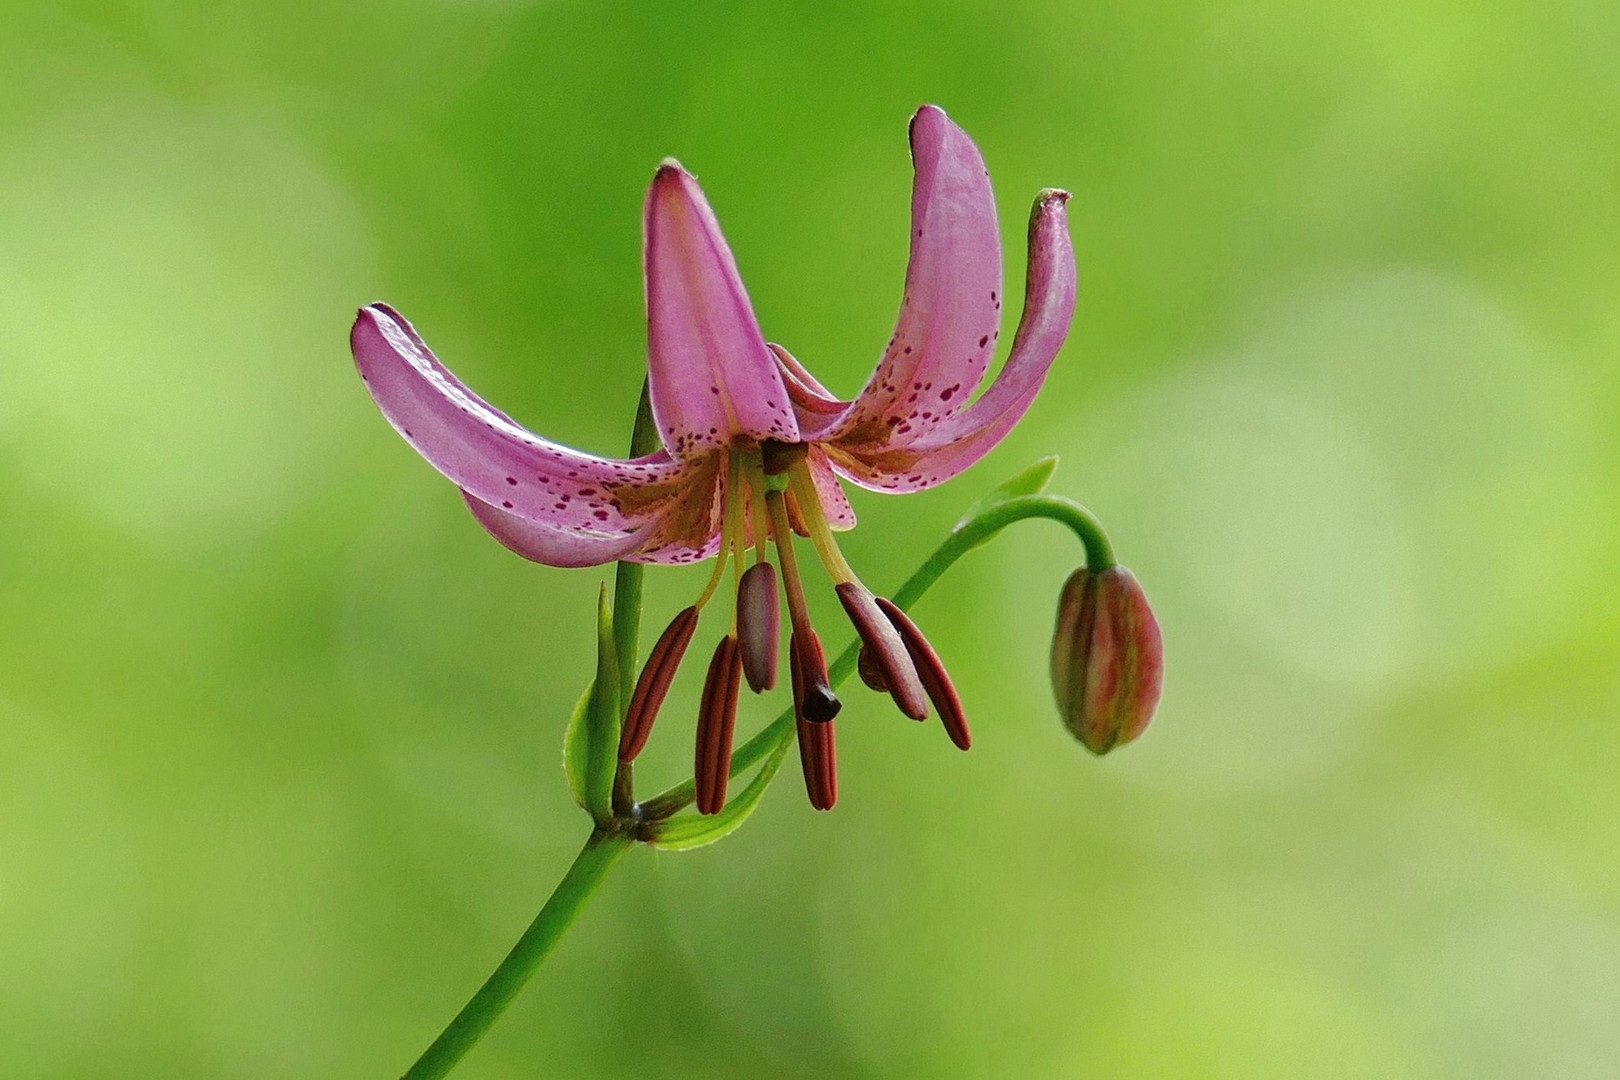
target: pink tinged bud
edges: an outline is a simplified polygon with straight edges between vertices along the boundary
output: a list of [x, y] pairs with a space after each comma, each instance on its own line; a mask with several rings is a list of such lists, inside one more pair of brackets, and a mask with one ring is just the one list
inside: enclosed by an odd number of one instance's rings
[[971, 734], [962, 704], [941, 659], [921, 631], [905, 612], [890, 600], [878, 596], [876, 603], [900, 634], [930, 701], [941, 716], [942, 723], [953, 744], [965, 751], [971, 747]]
[[737, 596], [737, 623], [743, 670], [751, 691], [758, 693], [775, 688], [777, 677], [780, 612], [776, 570], [769, 562], [757, 562], [742, 575]]
[[688, 607], [679, 613], [664, 631], [651, 651], [638, 679], [627, 710], [618, 753], [620, 761], [631, 762], [644, 748], [655, 720], [694, 633], [698, 620], [698, 608]]
[[1138, 737], [1149, 724], [1161, 696], [1163, 667], [1162, 641], [1159, 629], [1141, 586], [1127, 569], [1117, 566], [1101, 571], [1077, 570], [1066, 583], [1061, 594], [1050, 669], [1060, 715], [1071, 733], [1092, 752], [1101, 755]]
[[825, 660], [818, 636], [811, 630], [802, 637], [796, 633], [790, 639], [789, 663], [801, 764], [809, 800], [816, 810], [828, 810], [834, 806], [837, 798], [835, 725], [830, 721], [840, 705], [829, 689], [825, 691], [832, 701], [832, 713], [819, 721], [808, 715], [816, 700], [817, 678], [825, 688]]
[[698, 723], [694, 770], [697, 808], [701, 814], [716, 814], [724, 807], [731, 765], [735, 720], [741, 680], [741, 658], [736, 638], [728, 635], [717, 646], [708, 671], [702, 696]]
[[836, 586], [837, 594], [866, 649], [870, 650], [891, 696], [904, 715], [919, 721], [928, 717], [928, 699], [915, 666], [899, 632], [878, 606], [872, 594], [858, 582], [850, 581]]

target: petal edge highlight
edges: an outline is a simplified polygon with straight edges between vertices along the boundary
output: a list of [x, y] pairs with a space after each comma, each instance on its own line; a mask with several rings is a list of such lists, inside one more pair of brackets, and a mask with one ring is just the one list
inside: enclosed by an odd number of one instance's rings
[[[518, 537], [523, 531], [503, 520], [509, 516], [538, 530], [527, 541], [531, 550], [569, 552], [558, 565], [589, 565], [576, 562], [585, 549], [618, 550], [617, 539], [639, 534], [668, 516], [680, 503], [700, 470], [675, 462], [663, 451], [630, 462], [592, 455], [547, 440], [528, 431], [478, 397], [441, 364], [406, 320], [384, 305], [362, 308], [350, 335], [355, 361], [369, 393], [390, 423], [425, 459], [470, 496], [491, 509], [488, 519], [498, 521], [497, 538]], [[580, 544], [540, 539], [551, 533], [576, 535]], [[597, 562], [619, 557], [608, 553]]]

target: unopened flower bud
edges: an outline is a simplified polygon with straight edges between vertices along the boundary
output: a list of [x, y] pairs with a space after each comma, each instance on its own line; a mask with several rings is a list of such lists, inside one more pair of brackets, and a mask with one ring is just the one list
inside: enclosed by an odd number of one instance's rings
[[1066, 582], [1060, 598], [1051, 662], [1053, 687], [1061, 717], [1072, 734], [1093, 753], [1101, 755], [1138, 737], [1150, 722], [1161, 694], [1163, 657], [1160, 631], [1140, 584], [1127, 569], [1115, 565], [1103, 571], [1077, 570]]

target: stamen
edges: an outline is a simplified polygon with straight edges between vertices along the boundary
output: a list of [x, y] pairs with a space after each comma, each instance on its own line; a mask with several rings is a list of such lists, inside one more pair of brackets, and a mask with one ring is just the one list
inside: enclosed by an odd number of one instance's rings
[[[791, 481], [792, 490], [806, 514], [811, 539], [829, 575], [836, 583], [836, 592], [862, 641], [868, 657], [869, 674], [863, 674], [863, 680], [885, 686], [902, 713], [921, 721], [929, 715], [926, 692], [914, 663], [896, 628], [876, 605], [873, 595], [859, 580], [839, 549], [822, 508], [807, 467], [801, 459], [793, 465]], [[881, 677], [868, 677], [874, 666]]]
[[958, 748], [965, 751], [971, 747], [971, 734], [960, 699], [939, 656], [912, 619], [892, 601], [879, 597], [875, 602], [898, 631], [908, 651], [929, 698], [939, 713], [947, 734]]
[[804, 517], [806, 531], [830, 577], [838, 584], [857, 580], [857, 576], [840, 551], [822, 510], [819, 496], [814, 489], [814, 483], [806, 467], [802, 463], [793, 470], [790, 492]]
[[698, 622], [698, 608], [694, 605], [678, 613], [654, 645], [640, 674], [627, 710], [618, 753], [619, 760], [630, 763], [643, 749]]
[[842, 582], [836, 588], [837, 594], [858, 634], [881, 670], [891, 696], [902, 713], [915, 720], [925, 720], [929, 713], [927, 697], [916, 667], [897, 629], [878, 606], [871, 592], [857, 580]]
[[743, 667], [750, 689], [756, 693], [771, 689], [776, 685], [780, 626], [780, 612], [775, 568], [770, 563], [761, 561], [754, 564], [742, 575], [738, 589], [736, 622]]
[[738, 455], [734, 454], [730, 456], [730, 464], [723, 494], [722, 529], [715, 567], [695, 606], [701, 610], [713, 596], [722, 580], [730, 557], [736, 548], [739, 570], [743, 548], [740, 510], [743, 485], [737, 483], [739, 468]]
[[[812, 631], [804, 639], [795, 634], [790, 639], [789, 662], [795, 709], [796, 729], [802, 769], [810, 802], [818, 810], [830, 810], [837, 799], [835, 725], [829, 716], [823, 721], [812, 720], [806, 713], [811, 700], [808, 692], [816, 685], [816, 670], [825, 673], [825, 662], [819, 640]], [[833, 698], [833, 715], [837, 712], [837, 699]]]
[[796, 650], [797, 659], [790, 655], [790, 668], [796, 663], [794, 692], [795, 708], [805, 719], [814, 724], [830, 723], [841, 710], [842, 704], [831, 688], [823, 649], [818, 635], [811, 628], [802, 635], [796, 630], [790, 639], [790, 650]]
[[858, 649], [857, 660], [857, 668], [860, 678], [867, 687], [879, 693], [889, 693], [889, 686], [880, 665], [872, 651], [863, 645]]
[[756, 562], [765, 562], [768, 557], [767, 549], [770, 537], [769, 519], [765, 501], [764, 478], [759, 459], [750, 456], [747, 460], [748, 508], [754, 536]]
[[699, 612], [713, 596], [723, 578], [731, 548], [730, 537], [723, 530], [720, 545], [716, 558], [716, 563], [709, 579], [694, 606]]
[[741, 678], [741, 660], [736, 638], [728, 635], [718, 645], [708, 671], [701, 701], [697, 732], [694, 775], [697, 808], [701, 814], [716, 814], [724, 807], [731, 764], [735, 721]]

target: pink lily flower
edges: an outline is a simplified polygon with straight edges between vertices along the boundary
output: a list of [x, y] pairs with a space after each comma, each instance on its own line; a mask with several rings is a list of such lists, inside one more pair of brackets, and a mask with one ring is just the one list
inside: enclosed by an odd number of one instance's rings
[[813, 805], [828, 809], [836, 799], [832, 719], [839, 707], [807, 609], [791, 534], [808, 535], [864, 645], [863, 674], [915, 719], [925, 719], [931, 700], [956, 744], [966, 749], [970, 739], [961, 704], [937, 655], [908, 616], [867, 590], [841, 555], [833, 534], [856, 524], [840, 480], [887, 493], [921, 491], [954, 477], [990, 452], [1024, 415], [1040, 389], [1070, 326], [1078, 285], [1062, 190], [1043, 190], [1031, 210], [1025, 307], [1009, 357], [996, 380], [975, 400], [1000, 332], [1003, 282], [998, 223], [988, 172], [974, 142], [937, 107], [924, 106], [910, 122], [914, 176], [910, 257], [898, 324], [874, 373], [854, 401], [840, 401], [785, 349], [765, 340], [715, 215], [693, 176], [671, 159], [657, 169], [644, 208], [644, 258], [649, 329], [648, 379], [652, 411], [665, 448], [642, 458], [623, 460], [582, 452], [533, 434], [474, 394], [443, 366], [404, 317], [381, 303], [361, 309], [350, 339], [360, 374], [385, 417], [428, 462], [459, 486], [474, 516], [497, 540], [520, 555], [551, 566], [580, 567], [621, 560], [677, 565], [719, 555], [713, 575], [695, 604], [680, 613], [651, 651], [627, 711], [619, 756], [631, 761], [643, 746], [704, 606], [717, 593], [729, 559], [736, 575], [733, 627], [714, 654], [700, 709], [696, 768], [698, 808], [712, 814], [724, 805], [739, 682], [744, 674], [756, 693], [775, 684], [778, 616], [774, 546], [791, 619], [789, 660], [804, 770]]

